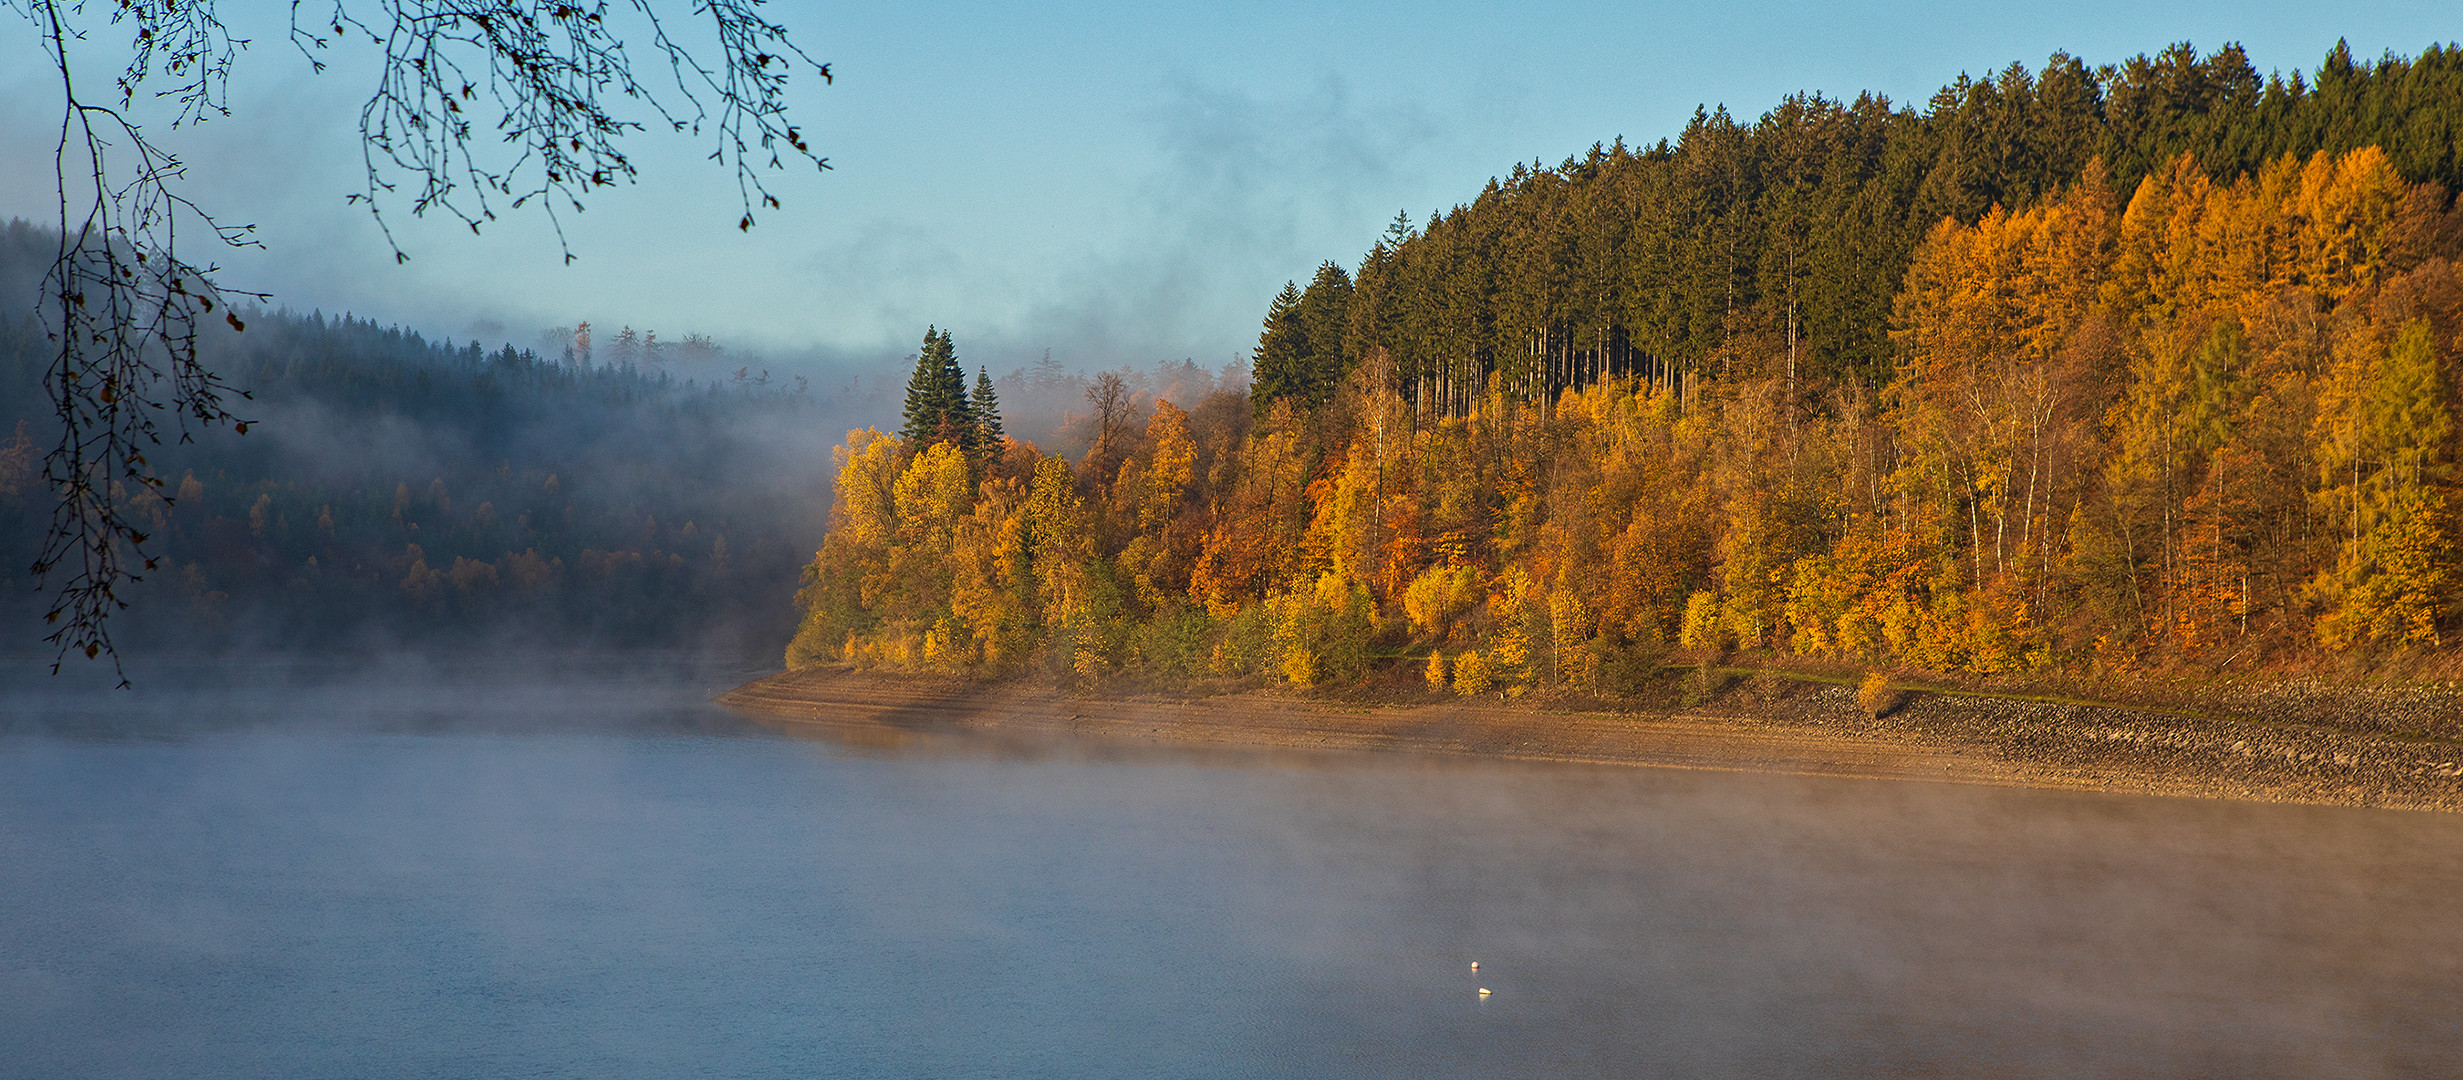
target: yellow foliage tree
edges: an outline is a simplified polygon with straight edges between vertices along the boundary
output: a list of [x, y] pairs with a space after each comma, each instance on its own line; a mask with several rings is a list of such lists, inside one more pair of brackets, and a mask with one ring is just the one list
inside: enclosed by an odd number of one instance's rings
[[1475, 696], [1485, 693], [1494, 686], [1489, 665], [1477, 651], [1468, 651], [1458, 656], [1453, 665], [1453, 685], [1457, 692], [1465, 696]]
[[2366, 337], [2349, 343], [2321, 396], [2317, 435], [2321, 507], [2343, 535], [2338, 557], [2312, 587], [2327, 610], [2316, 625], [2320, 641], [2336, 649], [2363, 643], [2405, 644], [2442, 642], [2440, 624], [2453, 604], [2455, 575], [2443, 484], [2450, 469], [2453, 422], [2428, 320], [2416, 318], [2402, 327], [2389, 347], [2378, 348]]
[[1480, 601], [1479, 574], [1476, 568], [1468, 565], [1432, 567], [1411, 581], [1405, 591], [1403, 599], [1406, 615], [1414, 632], [1443, 636], [1455, 619], [1467, 612]]

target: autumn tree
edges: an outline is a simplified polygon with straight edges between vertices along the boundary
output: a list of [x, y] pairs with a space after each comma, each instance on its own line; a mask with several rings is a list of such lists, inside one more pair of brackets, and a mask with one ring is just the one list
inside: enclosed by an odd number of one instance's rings
[[[1945, 86], [1922, 110], [1798, 95], [1753, 122], [1705, 109], [1674, 144], [1598, 146], [1555, 167], [1525, 164], [1414, 230], [1401, 218], [1351, 275], [1332, 264], [1279, 292], [1260, 331], [1250, 396], [1142, 411], [1116, 375], [1096, 382], [1091, 447], [1075, 464], [1023, 448], [927, 529], [898, 533], [916, 568], [948, 562], [947, 584], [857, 542], [823, 552], [898, 599], [852, 637], [894, 653], [903, 632], [960, 667], [1002, 671], [1038, 647], [1048, 669], [1076, 680], [1128, 669], [1339, 685], [1406, 655], [1429, 683], [1471, 693], [1571, 686], [1619, 692], [1658, 681], [1671, 647], [1801, 654], [1866, 665], [1983, 673], [2156, 663], [2223, 664], [2287, 649], [2438, 646], [2458, 615], [2452, 369], [2463, 346], [2463, 222], [2434, 153], [2324, 144], [2386, 121], [2352, 112], [2372, 78], [2463, 80], [2453, 50], [2359, 72], [2333, 102], [2254, 77], [2236, 49], [2201, 55], [2184, 47], [2108, 70], [2062, 56]], [[924, 481], [955, 452], [916, 448], [898, 491], [950, 491]]]
[[2346, 345], [2321, 397], [2318, 422], [2320, 506], [2342, 538], [2334, 564], [2320, 575], [2313, 589], [2326, 610], [2316, 626], [2320, 641], [2334, 648], [2360, 644], [2438, 644], [2458, 602], [2447, 485], [2450, 479], [2454, 423], [2428, 320], [2418, 318], [2403, 325], [2385, 346], [2365, 337]]

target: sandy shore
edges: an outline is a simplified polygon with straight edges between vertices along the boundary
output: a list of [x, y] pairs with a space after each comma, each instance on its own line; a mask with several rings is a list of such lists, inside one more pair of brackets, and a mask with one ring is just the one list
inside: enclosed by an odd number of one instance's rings
[[1358, 705], [1261, 690], [1194, 698], [1077, 696], [1035, 686], [819, 669], [775, 675], [735, 688], [716, 700], [739, 711], [851, 744], [885, 747], [930, 738], [972, 738], [1034, 743], [1067, 740], [1257, 751], [1356, 751], [1951, 782], [2439, 811], [2463, 811], [2463, 746], [2446, 737], [2396, 734], [2301, 718], [2204, 715], [1982, 696], [1914, 694], [1882, 719], [1862, 713], [1847, 687], [1780, 679], [1751, 679], [1701, 708], [1628, 712], [1563, 711], [1517, 703], [1452, 701], [1405, 705]]

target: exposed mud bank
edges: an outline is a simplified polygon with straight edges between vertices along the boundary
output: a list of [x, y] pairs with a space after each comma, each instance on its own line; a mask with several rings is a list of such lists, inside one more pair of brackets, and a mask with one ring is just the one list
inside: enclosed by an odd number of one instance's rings
[[2346, 709], [2322, 710], [2314, 723], [2296, 715], [2199, 714], [2007, 697], [1912, 692], [1880, 719], [1859, 709], [1852, 688], [1780, 679], [1755, 678], [1701, 707], [1620, 712], [1560, 710], [1543, 705], [1481, 701], [1378, 705], [1328, 701], [1267, 689], [1200, 697], [1075, 695], [1024, 682], [994, 683], [819, 669], [769, 676], [720, 695], [720, 704], [842, 741], [876, 746], [937, 737], [974, 737], [1028, 744], [1070, 740], [1247, 750], [1363, 751], [1956, 782], [2443, 811], [2463, 810], [2463, 745], [2439, 735], [2405, 734], [2339, 722]]

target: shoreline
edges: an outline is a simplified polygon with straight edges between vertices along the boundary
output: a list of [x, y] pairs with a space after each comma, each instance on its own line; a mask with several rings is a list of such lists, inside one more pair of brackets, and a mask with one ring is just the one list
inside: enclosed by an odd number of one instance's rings
[[1076, 695], [1019, 681], [980, 683], [961, 679], [817, 668], [759, 678], [716, 697], [716, 704], [856, 746], [888, 748], [933, 736], [1234, 751], [1336, 751], [1977, 784], [2249, 801], [2463, 812], [2463, 744], [2289, 719], [2253, 719], [1975, 693], [1910, 693], [1879, 719], [1858, 709], [1852, 687], [1763, 678], [1700, 707], [1559, 711], [1537, 704], [1455, 700], [1420, 704], [1362, 704], [1263, 689], [1196, 697]]

